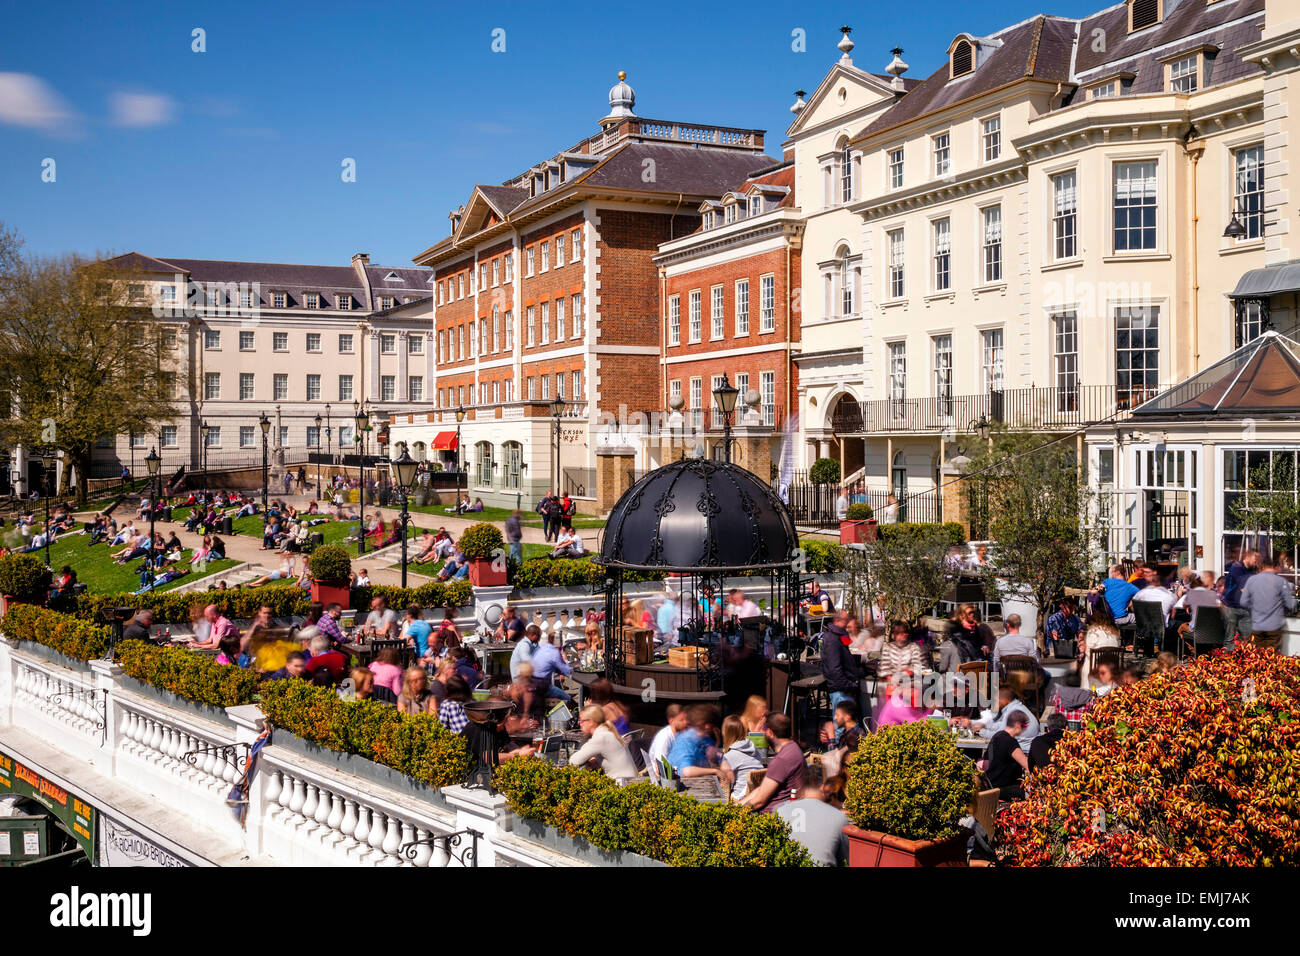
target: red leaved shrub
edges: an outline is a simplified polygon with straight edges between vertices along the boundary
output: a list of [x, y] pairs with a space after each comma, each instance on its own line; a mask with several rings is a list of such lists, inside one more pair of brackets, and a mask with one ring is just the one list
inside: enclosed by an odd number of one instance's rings
[[1298, 865], [1300, 854], [1300, 659], [1250, 647], [1230, 653], [1218, 652], [1108, 694], [1090, 711], [1086, 728], [1066, 735], [1054, 748], [1051, 762], [1027, 785], [1027, 797], [1001, 813], [997, 828], [1004, 862], [1021, 865], [1176, 866]]

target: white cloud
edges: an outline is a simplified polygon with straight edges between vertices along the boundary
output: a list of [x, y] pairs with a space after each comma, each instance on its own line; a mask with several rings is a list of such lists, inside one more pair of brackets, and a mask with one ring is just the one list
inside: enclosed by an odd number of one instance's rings
[[146, 127], [163, 125], [172, 121], [175, 111], [175, 105], [171, 98], [161, 94], [133, 93], [116, 92], [109, 98], [113, 125], [128, 127]]
[[59, 131], [71, 125], [76, 117], [60, 96], [51, 87], [38, 77], [24, 73], [2, 72], [0, 76], [0, 122], [50, 131]]

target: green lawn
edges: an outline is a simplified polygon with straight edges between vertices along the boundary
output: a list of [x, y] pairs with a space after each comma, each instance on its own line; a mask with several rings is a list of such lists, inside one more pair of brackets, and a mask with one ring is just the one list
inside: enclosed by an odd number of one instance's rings
[[[357, 521], [339, 521], [331, 520], [310, 529], [323, 535], [325, 544], [335, 544], [343, 546], [356, 556], [356, 543], [345, 544], [344, 539], [356, 532]], [[235, 532], [240, 535], [260, 540], [263, 533], [262, 515], [254, 515], [235, 520], [233, 524]], [[182, 521], [188, 518], [190, 509], [186, 508], [173, 509], [173, 520]], [[413, 525], [408, 528], [408, 538], [416, 538], [421, 531]], [[391, 521], [391, 514], [383, 513], [386, 523]], [[367, 554], [372, 550], [367, 542]]]
[[[513, 513], [513, 509], [496, 507], [485, 507], [482, 512], [465, 512], [460, 517], [469, 520], [475, 520], [501, 524]], [[573, 526], [578, 529], [604, 528], [605, 521], [596, 516], [580, 514], [574, 515]], [[443, 518], [456, 517], [448, 512], [445, 505], [433, 505], [419, 506], [411, 505], [409, 510]], [[541, 516], [531, 509], [521, 509], [521, 522], [525, 527], [542, 528]]]
[[[125, 565], [118, 565], [112, 560], [110, 548], [103, 544], [89, 545], [89, 535], [66, 535], [50, 545], [50, 564], [56, 573], [65, 563], [75, 570], [79, 579], [91, 592], [106, 593], [134, 592], [140, 588], [138, 568], [141, 562], [137, 560]], [[160, 586], [155, 590], [166, 591], [205, 576], [234, 566], [239, 562], [232, 559], [209, 562], [205, 572], [193, 571], [184, 578]], [[43, 558], [44, 550], [33, 553]], [[184, 556], [189, 557], [191, 553], [188, 549]]]
[[[409, 559], [414, 557], [414, 551], [408, 556], [408, 571], [436, 578], [437, 573], [441, 568], [442, 562], [432, 562], [418, 565]], [[553, 547], [547, 544], [523, 542], [523, 560], [548, 556]], [[392, 569], [400, 570], [400, 561], [388, 566]]]

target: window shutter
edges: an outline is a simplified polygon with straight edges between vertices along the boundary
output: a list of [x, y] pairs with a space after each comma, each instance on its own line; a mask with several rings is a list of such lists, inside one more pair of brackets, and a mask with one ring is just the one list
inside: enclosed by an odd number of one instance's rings
[[1131, 31], [1137, 31], [1153, 25], [1159, 22], [1160, 0], [1132, 0], [1131, 7]]
[[954, 48], [952, 56], [952, 76], [954, 77], [969, 73], [972, 69], [973, 50], [971, 44], [966, 41], [962, 41]]

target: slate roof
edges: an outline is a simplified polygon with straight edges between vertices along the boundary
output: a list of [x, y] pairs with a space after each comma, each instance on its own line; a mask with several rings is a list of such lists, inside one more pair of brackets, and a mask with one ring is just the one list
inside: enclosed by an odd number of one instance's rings
[[[777, 161], [761, 153], [658, 143], [631, 142], [607, 157], [579, 180], [582, 185], [593, 188], [604, 187], [659, 192], [681, 193], [692, 196], [709, 197], [719, 196], [757, 170], [773, 165]], [[653, 160], [655, 179], [648, 183], [643, 179], [647, 160]]]

